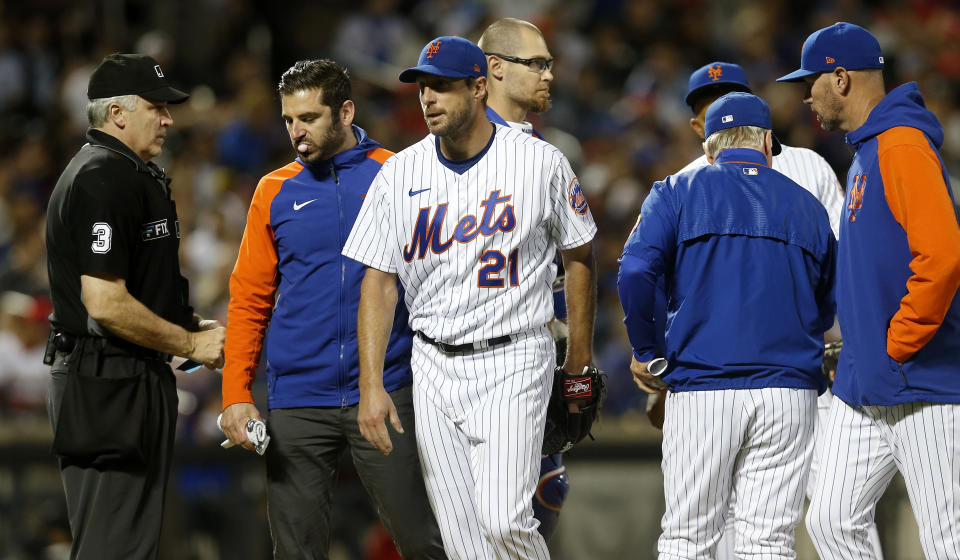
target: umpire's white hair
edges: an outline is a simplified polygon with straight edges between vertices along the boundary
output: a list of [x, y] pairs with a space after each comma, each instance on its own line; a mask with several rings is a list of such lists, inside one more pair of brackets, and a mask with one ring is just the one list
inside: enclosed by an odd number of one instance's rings
[[763, 151], [764, 140], [767, 129], [754, 126], [741, 126], [721, 130], [713, 133], [708, 137], [704, 143], [704, 148], [707, 153], [716, 158], [722, 150], [732, 148], [751, 148]]
[[119, 104], [127, 110], [132, 112], [137, 109], [138, 100], [138, 96], [134, 94], [124, 95], [90, 100], [87, 106], [87, 115], [88, 121], [91, 127], [96, 128], [100, 127], [106, 122], [110, 106], [114, 104]]

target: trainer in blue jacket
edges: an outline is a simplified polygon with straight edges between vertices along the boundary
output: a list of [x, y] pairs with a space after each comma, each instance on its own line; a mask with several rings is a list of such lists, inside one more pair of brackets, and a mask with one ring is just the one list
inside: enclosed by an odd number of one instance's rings
[[266, 451], [268, 513], [276, 558], [328, 558], [331, 523], [331, 491], [336, 482], [341, 455], [349, 449], [356, 469], [403, 558], [445, 558], [438, 527], [427, 498], [415, 441], [410, 362], [412, 336], [401, 296], [386, 353], [384, 384], [408, 433], [393, 436], [393, 452], [385, 457], [361, 436], [357, 420], [359, 406], [357, 335], [357, 312], [365, 266], [340, 255], [369, 187], [385, 160], [393, 155], [352, 124], [355, 112], [347, 70], [330, 59], [299, 61], [284, 74], [279, 85], [283, 118], [298, 159], [261, 179], [252, 200], [238, 258], [230, 280], [230, 297], [222, 388], [224, 431], [232, 441], [250, 449], [243, 427], [249, 418], [261, 418], [250, 391], [264, 346], [267, 354], [268, 409], [267, 428], [272, 439]]
[[938, 151], [945, 137], [937, 117], [927, 110], [915, 82], [904, 84], [886, 93], [882, 70], [885, 62], [878, 41], [864, 28], [843, 21], [812, 33], [803, 45], [800, 69], [778, 80], [807, 82], [805, 101], [818, 116], [824, 130], [843, 130], [856, 153], [847, 176], [845, 207], [841, 220], [837, 280], [838, 311], [844, 342], [833, 388], [836, 397], [831, 414], [821, 473], [806, 521], [812, 538], [822, 558], [874, 558], [866, 544], [864, 529], [873, 518], [876, 505], [898, 468], [905, 478], [926, 558], [960, 558], [960, 296], [960, 228], [946, 168]]
[[704, 149], [712, 165], [671, 176], [653, 186], [621, 257], [618, 287], [634, 356], [631, 367], [640, 388], [652, 394], [659, 380], [645, 371], [657, 348], [653, 315], [657, 278], [664, 276], [667, 293], [666, 356], [669, 366], [662, 379], [670, 389], [666, 400], [663, 447], [666, 505], [658, 547], [662, 558], [712, 558], [734, 494], [733, 513], [738, 529], [737, 557], [791, 558], [795, 525], [800, 521], [816, 413], [816, 397], [826, 386], [820, 369], [824, 332], [833, 324], [835, 309], [833, 292], [836, 244], [825, 208], [811, 193], [769, 166], [773, 155], [779, 153], [779, 144], [772, 134], [769, 109], [759, 97], [740, 91], [721, 96], [706, 112]]

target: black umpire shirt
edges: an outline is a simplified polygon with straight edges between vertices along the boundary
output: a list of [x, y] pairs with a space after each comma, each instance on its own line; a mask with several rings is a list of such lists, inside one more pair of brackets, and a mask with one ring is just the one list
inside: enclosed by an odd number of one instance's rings
[[158, 316], [188, 329], [192, 322], [192, 309], [188, 303], [188, 284], [180, 272], [178, 256], [180, 235], [175, 204], [170, 196], [169, 181], [155, 164], [145, 162], [117, 138], [96, 129], [87, 131], [87, 142], [73, 158], [60, 177], [52, 194], [47, 211], [46, 242], [49, 275], [56, 328], [75, 335], [110, 336], [88, 315], [81, 298], [81, 275], [118, 277], [125, 279], [127, 291]]

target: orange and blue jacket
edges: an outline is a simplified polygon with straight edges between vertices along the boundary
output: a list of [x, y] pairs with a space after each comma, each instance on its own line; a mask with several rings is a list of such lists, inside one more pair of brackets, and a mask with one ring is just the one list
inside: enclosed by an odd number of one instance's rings
[[[254, 403], [251, 392], [262, 350], [266, 349], [266, 369], [269, 408], [351, 406], [359, 401], [356, 323], [364, 265], [340, 255], [368, 189], [385, 160], [392, 155], [354, 125], [358, 145], [329, 159], [307, 165], [298, 160], [261, 178], [251, 202], [238, 258], [230, 279], [230, 296], [222, 387], [223, 407], [240, 402]], [[412, 338], [401, 288], [384, 367], [384, 387], [390, 391], [409, 385]]]
[[840, 399], [854, 405], [891, 405], [914, 402], [960, 403], [960, 249], [960, 226], [951, 191], [948, 174], [938, 150], [945, 138], [939, 120], [927, 109], [915, 83], [910, 82], [890, 91], [870, 114], [863, 126], [847, 134], [846, 141], [857, 150], [847, 177], [845, 206], [841, 220], [837, 278], [838, 313], [844, 341], [833, 390]]

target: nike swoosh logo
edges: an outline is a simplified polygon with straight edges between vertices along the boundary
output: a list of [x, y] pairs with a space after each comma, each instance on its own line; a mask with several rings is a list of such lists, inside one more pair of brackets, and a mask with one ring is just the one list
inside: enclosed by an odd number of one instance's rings
[[415, 191], [411, 188], [409, 192], [409, 196], [412, 197], [423, 192], [430, 190], [430, 188], [421, 189]]
[[296, 211], [300, 210], [300, 209], [309, 204], [319, 199], [313, 199], [299, 204], [295, 201], [293, 205], [293, 209]]

